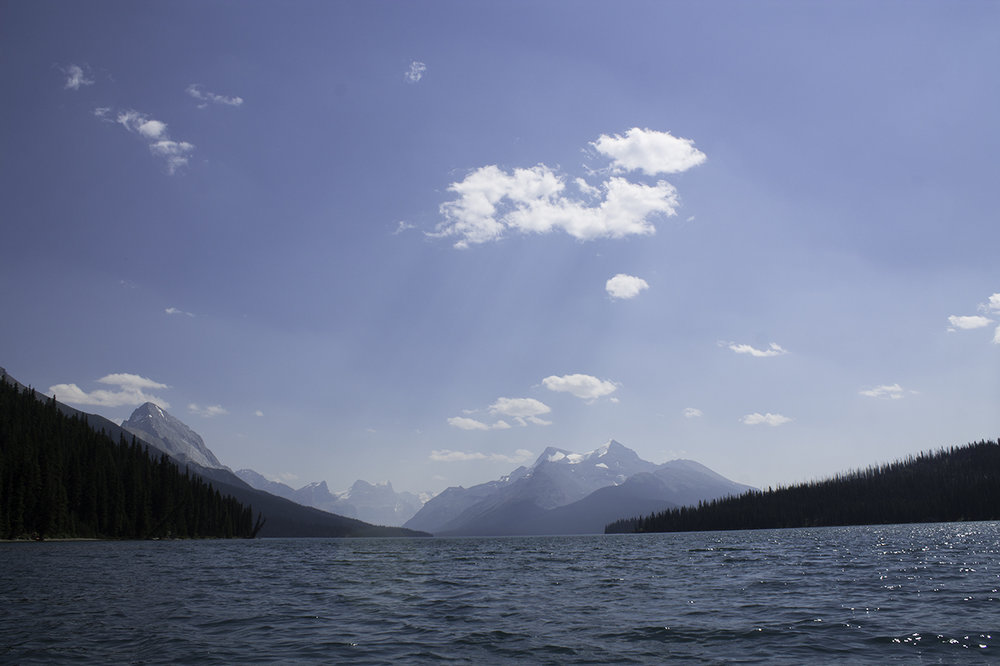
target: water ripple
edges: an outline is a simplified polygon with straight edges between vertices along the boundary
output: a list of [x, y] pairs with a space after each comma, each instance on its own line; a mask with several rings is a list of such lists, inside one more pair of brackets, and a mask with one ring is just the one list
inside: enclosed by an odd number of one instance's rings
[[302, 540], [1, 544], [0, 558], [0, 663], [381, 663], [391, 662], [661, 663], [669, 659], [697, 663], [797, 663], [838, 660], [871, 663], [928, 661], [986, 663], [1000, 661], [996, 621], [1000, 589], [1000, 529], [996, 522], [661, 535], [400, 540]]

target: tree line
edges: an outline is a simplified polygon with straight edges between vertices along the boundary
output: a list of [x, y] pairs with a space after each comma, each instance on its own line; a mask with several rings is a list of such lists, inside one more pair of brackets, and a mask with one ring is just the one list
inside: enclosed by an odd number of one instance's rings
[[782, 528], [824, 526], [996, 520], [1000, 518], [1000, 442], [985, 441], [909, 456], [904, 460], [837, 475], [829, 479], [763, 491], [751, 490], [741, 495], [702, 502], [697, 506], [676, 508], [646, 516], [622, 519], [606, 526], [605, 533], [661, 532]]
[[229, 495], [223, 496], [201, 477], [182, 470], [165, 454], [152, 453], [143, 442], [121, 436], [117, 443], [103, 431], [92, 430], [85, 417], [63, 415], [53, 399], [40, 399], [32, 389], [21, 390], [15, 385], [0, 381], [0, 538], [116, 538], [125, 539], [158, 538], [254, 537], [263, 524], [260, 515], [254, 522], [252, 507], [244, 506]]

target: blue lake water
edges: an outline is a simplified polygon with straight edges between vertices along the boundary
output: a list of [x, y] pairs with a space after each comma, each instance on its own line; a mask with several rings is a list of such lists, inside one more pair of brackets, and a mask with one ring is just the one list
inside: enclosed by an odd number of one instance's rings
[[0, 663], [440, 663], [659, 663], [669, 660], [696, 663], [812, 663], [816, 661], [966, 663], [1000, 663], [1000, 523], [951, 523], [942, 524], [647, 535], [497, 538], [18, 543], [0, 545]]

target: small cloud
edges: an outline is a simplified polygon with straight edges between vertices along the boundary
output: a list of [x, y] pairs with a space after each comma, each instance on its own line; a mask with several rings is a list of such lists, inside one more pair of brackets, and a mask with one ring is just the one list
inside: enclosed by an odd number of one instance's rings
[[294, 473], [288, 472], [284, 472], [279, 474], [275, 477], [269, 479], [273, 481], [283, 482], [287, 483], [297, 481], [300, 477]]
[[1000, 313], [1000, 293], [993, 293], [989, 298], [987, 303], [982, 306], [986, 310], [991, 312]]
[[607, 280], [606, 285], [606, 291], [613, 299], [631, 299], [635, 297], [642, 291], [649, 288], [648, 284], [644, 279], [634, 276], [620, 273]]
[[746, 344], [739, 344], [731, 342], [727, 345], [730, 350], [740, 354], [749, 354], [754, 357], [771, 357], [789, 353], [779, 345], [772, 342], [766, 350], [757, 349], [750, 345]]
[[680, 173], [706, 161], [706, 155], [695, 148], [692, 140], [675, 137], [670, 133], [646, 129], [632, 128], [623, 135], [602, 135], [591, 144], [601, 154], [611, 158], [613, 171], [618, 172], [637, 170], [649, 175]]
[[397, 227], [393, 233], [393, 235], [398, 235], [408, 230], [415, 228], [415, 225], [402, 220], [398, 222]]
[[699, 418], [703, 416], [703, 412], [699, 409], [690, 407], [684, 409], [683, 414], [685, 418], [691, 419], [695, 418]]
[[964, 330], [971, 330], [985, 327], [993, 323], [993, 320], [987, 317], [978, 315], [962, 316], [950, 315], [948, 320], [953, 330], [959, 329]]
[[166, 134], [166, 124], [157, 120], [150, 119], [143, 122], [136, 128], [139, 134], [148, 139], [159, 139]]
[[164, 158], [167, 164], [168, 172], [172, 175], [181, 167], [187, 166], [188, 162], [188, 153], [192, 152], [194, 148], [193, 144], [183, 141], [179, 142], [170, 140], [161, 140], [154, 143], [150, 144], [150, 150], [153, 154]]
[[[529, 398], [513, 398], [500, 397], [489, 408], [489, 413], [497, 417], [507, 417], [520, 426], [525, 427], [529, 424], [544, 426], [551, 425], [552, 422], [539, 417], [551, 411], [549, 407], [540, 401]], [[506, 430], [512, 427], [510, 423], [501, 418], [492, 424], [467, 416], [456, 416], [447, 419], [448, 424], [453, 427], [465, 430]], [[466, 414], [474, 414], [479, 410], [462, 410]]]
[[83, 86], [88, 86], [93, 84], [94, 80], [88, 76], [89, 69], [73, 64], [71, 64], [62, 70], [66, 77], [64, 88], [70, 90], [78, 90]]
[[453, 427], [465, 430], [489, 430], [490, 426], [478, 420], [466, 417], [452, 417], [447, 419], [448, 424]]
[[[189, 154], [193, 152], [195, 145], [185, 141], [176, 141], [169, 138], [166, 123], [150, 118], [146, 115], [134, 110], [124, 110], [117, 114], [115, 121], [131, 133], [135, 133], [147, 141], [150, 152], [155, 156], [163, 158], [167, 166], [168, 173], [172, 175], [188, 164]], [[104, 119], [106, 112], [98, 116]]]
[[117, 373], [107, 375], [97, 380], [98, 383], [117, 386], [117, 390], [98, 389], [87, 393], [74, 383], [49, 386], [49, 395], [56, 395], [59, 401], [71, 404], [92, 405], [107, 407], [137, 406], [149, 401], [165, 409], [171, 407], [167, 401], [145, 392], [149, 390], [168, 389], [166, 385], [138, 375], [127, 373]]
[[165, 308], [165, 313], [169, 315], [181, 315], [194, 318], [195, 316], [193, 313], [181, 310], [177, 308], [171, 307]]
[[189, 411], [204, 418], [210, 418], [222, 415], [227, 415], [228, 411], [224, 409], [221, 405], [214, 405], [202, 407], [194, 403], [188, 405]]
[[199, 84], [191, 84], [185, 89], [188, 95], [202, 103], [198, 105], [198, 108], [206, 108], [209, 103], [237, 107], [241, 106], [244, 100], [240, 97], [236, 96], [226, 96], [207, 91]]
[[405, 74], [405, 79], [410, 83], [416, 83], [420, 81], [427, 69], [427, 67], [425, 63], [417, 61], [412, 61], [407, 72]]
[[94, 116], [98, 118], [105, 119], [112, 109], [109, 107], [96, 107], [92, 112]]
[[904, 397], [905, 393], [902, 387], [897, 383], [892, 385], [883, 385], [872, 388], [859, 391], [859, 394], [863, 396], [882, 399], [900, 399]]
[[589, 401], [608, 395], [616, 391], [618, 387], [616, 383], [585, 374], [572, 374], [560, 376], [550, 376], [543, 379], [542, 383], [548, 390], [556, 392], [566, 392], [579, 398]]
[[574, 181], [581, 193], [588, 198], [595, 198], [599, 196], [601, 192], [599, 188], [591, 185], [582, 178], [577, 177]]
[[754, 413], [744, 416], [739, 420], [746, 425], [754, 425], [763, 424], [774, 427], [782, 425], [791, 421], [791, 418], [778, 414], [767, 413], [767, 414]]
[[536, 417], [550, 412], [551, 408], [540, 401], [532, 398], [513, 398], [500, 397], [489, 408], [490, 414], [508, 416], [516, 419], [523, 418], [539, 424], [549, 424]]
[[263, 417], [264, 415], [263, 411], [259, 410], [255, 410], [254, 412], [255, 416], [259, 417]]
[[429, 457], [432, 460], [438, 462], [461, 462], [481, 460], [519, 464], [530, 460], [533, 456], [532, 452], [525, 449], [519, 449], [515, 451], [513, 455], [508, 455], [495, 453], [487, 454], [476, 452], [465, 452], [446, 449], [432, 451]]
[[511, 425], [501, 419], [490, 425], [475, 419], [464, 417], [453, 417], [446, 420], [453, 427], [466, 430], [503, 430], [511, 428]]
[[992, 344], [996, 344], [1000, 345], [1000, 326], [998, 326], [995, 331], [994, 337], [992, 341], [994, 343]]

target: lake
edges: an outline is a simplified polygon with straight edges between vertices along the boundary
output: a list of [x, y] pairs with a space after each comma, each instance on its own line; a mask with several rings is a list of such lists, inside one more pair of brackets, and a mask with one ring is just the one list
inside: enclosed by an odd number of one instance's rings
[[13, 543], [0, 544], [0, 663], [440, 663], [659, 663], [668, 660], [693, 663], [809, 663], [818, 661], [968, 663], [1000, 663], [1000, 523], [936, 524], [644, 535], [491, 538]]

